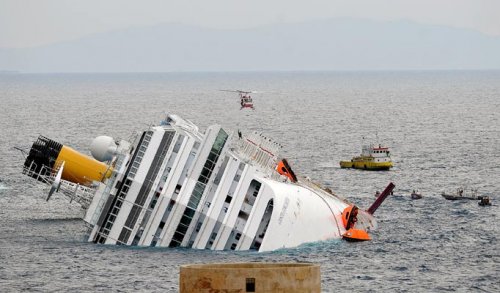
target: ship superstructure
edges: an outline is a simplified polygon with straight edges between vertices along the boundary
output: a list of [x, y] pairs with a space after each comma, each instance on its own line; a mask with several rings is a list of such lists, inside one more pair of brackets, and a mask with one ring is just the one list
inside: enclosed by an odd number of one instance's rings
[[[72, 165], [72, 157], [59, 158], [57, 150], [69, 147], [57, 145], [55, 151], [51, 146], [58, 143], [45, 139], [42, 147], [33, 147], [25, 163], [24, 173], [52, 186], [51, 192], [59, 189], [73, 200], [77, 200], [87, 210], [84, 219], [89, 227], [89, 240], [95, 243], [160, 247], [183, 247], [218, 250], [249, 250], [266, 251], [297, 246], [304, 243], [343, 237], [348, 229], [354, 227], [366, 231], [376, 226], [372, 214], [360, 210], [355, 219], [344, 211], [353, 207], [348, 202], [308, 180], [297, 178], [286, 161], [281, 159], [279, 153], [281, 146], [262, 134], [256, 133], [235, 137], [218, 125], [210, 126], [202, 134], [196, 125], [175, 115], [168, 115], [159, 125], [150, 127], [139, 135], [133, 142], [121, 141], [116, 143], [110, 137], [97, 137], [90, 149], [96, 160], [89, 157], [84, 158], [99, 167], [100, 179], [92, 178], [85, 184], [86, 175], [81, 175], [78, 180], [71, 180], [65, 166]], [[95, 165], [89, 167], [95, 174]]]

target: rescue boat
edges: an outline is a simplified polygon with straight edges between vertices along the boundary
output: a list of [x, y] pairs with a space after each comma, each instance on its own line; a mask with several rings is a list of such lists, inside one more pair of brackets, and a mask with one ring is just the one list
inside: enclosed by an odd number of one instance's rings
[[393, 164], [390, 156], [390, 152], [388, 147], [384, 147], [380, 145], [377, 146], [373, 145], [366, 145], [362, 147], [362, 152], [360, 156], [353, 157], [350, 161], [340, 161], [340, 168], [350, 168], [368, 170], [388, 170], [393, 167]]
[[212, 125], [202, 133], [195, 124], [176, 115], [168, 115], [158, 125], [150, 127], [139, 133], [130, 141], [117, 141], [107, 136], [97, 137], [90, 146], [92, 157], [84, 155], [69, 147], [42, 136], [35, 141], [25, 159], [23, 173], [49, 186], [48, 200], [59, 192], [82, 206], [86, 212], [84, 218], [88, 228], [88, 241], [101, 244], [161, 247], [180, 247], [217, 250], [243, 250], [270, 251], [275, 249], [296, 247], [304, 243], [343, 238], [350, 241], [370, 240], [368, 232], [377, 227], [373, 214], [395, 185], [390, 184], [366, 212], [330, 190], [296, 174], [288, 161], [280, 156], [281, 145], [261, 133], [255, 132], [235, 137], [218, 125]]

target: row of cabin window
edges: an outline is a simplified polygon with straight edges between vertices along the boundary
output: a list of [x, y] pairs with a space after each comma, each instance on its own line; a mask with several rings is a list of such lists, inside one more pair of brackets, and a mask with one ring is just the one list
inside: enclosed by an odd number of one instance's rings
[[[227, 203], [228, 205], [225, 204], [223, 205], [222, 211], [224, 214], [228, 212], [228, 206], [229, 205], [233, 197], [228, 194], [225, 200], [225, 203]], [[238, 171], [234, 178], [233, 179], [234, 182], [239, 182], [239, 181], [241, 177], [241, 172], [244, 168], [244, 163], [240, 163], [239, 166]], [[207, 243], [206, 248], [210, 248], [213, 243], [213, 241], [217, 235], [219, 228], [214, 227], [214, 231], [216, 231], [211, 234], [211, 240]]]
[[[159, 225], [155, 234], [155, 237], [159, 238], [159, 236], [164, 227], [165, 223], [164, 221], [161, 221]], [[164, 213], [164, 214], [169, 213], [172, 209], [176, 201], [172, 199], [171, 199], [168, 206]], [[178, 140], [178, 142], [174, 147], [174, 152], [178, 153], [181, 143], [184, 137], [180, 136]], [[174, 193], [178, 194], [179, 193], [182, 186], [179, 184], [177, 184]], [[166, 169], [165, 182], [171, 170], [171, 167], [167, 167]], [[193, 149], [197, 149], [201, 143], [197, 142], [196, 142], [193, 148]], [[154, 240], [151, 242], [151, 246], [155, 246], [157, 242], [158, 241]], [[193, 150], [193, 155], [197, 154]], [[179, 148], [177, 148], [177, 145], [179, 145]]]
[[141, 162], [146, 150], [152, 136], [152, 132], [147, 132], [140, 146], [135, 159], [130, 170], [129, 175], [132, 179], [134, 177]]
[[[215, 159], [217, 162], [218, 156], [218, 154], [216, 153], [211, 152], [209, 158], [208, 160], [207, 158], [208, 164], [210, 169], [214, 169], [212, 168], [215, 167], [215, 162], [211, 160], [210, 159]], [[202, 222], [197, 222], [196, 232], [198, 232], [201, 227]], [[217, 234], [217, 232], [213, 232], [211, 235], [211, 239], [214, 240]], [[202, 172], [203, 174], [203, 171], [209, 171], [210, 174], [212, 170], [207, 170], [207, 161]], [[208, 178], [205, 176], [201, 175], [199, 179], [203, 179], [202, 180], [203, 181], [204, 178], [208, 183]], [[229, 195], [227, 199], [226, 197], [226, 203], [230, 202], [232, 198]], [[228, 208], [227, 207], [223, 207], [224, 213], [227, 213]], [[240, 170], [243, 164], [240, 164], [239, 168]], [[214, 241], [210, 241], [209, 244], [211, 245]], [[237, 175], [238, 177], [236, 181], [239, 181], [239, 176]], [[204, 185], [201, 181], [197, 183], [201, 183]], [[210, 203], [208, 203], [208, 206], [210, 206]], [[234, 249], [235, 247], [231, 249], [235, 250]], [[190, 199], [193, 199], [193, 195], [192, 198]], [[195, 192], [192, 193], [195, 194]], [[229, 197], [229, 202], [228, 200]]]

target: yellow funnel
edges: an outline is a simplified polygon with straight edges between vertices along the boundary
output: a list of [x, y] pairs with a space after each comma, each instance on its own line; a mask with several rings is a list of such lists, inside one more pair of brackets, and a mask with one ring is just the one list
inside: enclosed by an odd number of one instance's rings
[[65, 163], [62, 175], [62, 179], [84, 185], [88, 185], [93, 181], [101, 181], [111, 176], [113, 168], [88, 156], [82, 154], [71, 148], [66, 146], [62, 146], [55, 163], [55, 166], [60, 166], [64, 160]]

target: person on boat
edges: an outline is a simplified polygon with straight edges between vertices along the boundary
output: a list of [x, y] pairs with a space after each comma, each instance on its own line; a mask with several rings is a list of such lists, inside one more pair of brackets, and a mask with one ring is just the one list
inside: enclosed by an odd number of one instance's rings
[[346, 230], [348, 230], [354, 227], [357, 221], [358, 209], [356, 206], [353, 206], [351, 213], [348, 220]]

